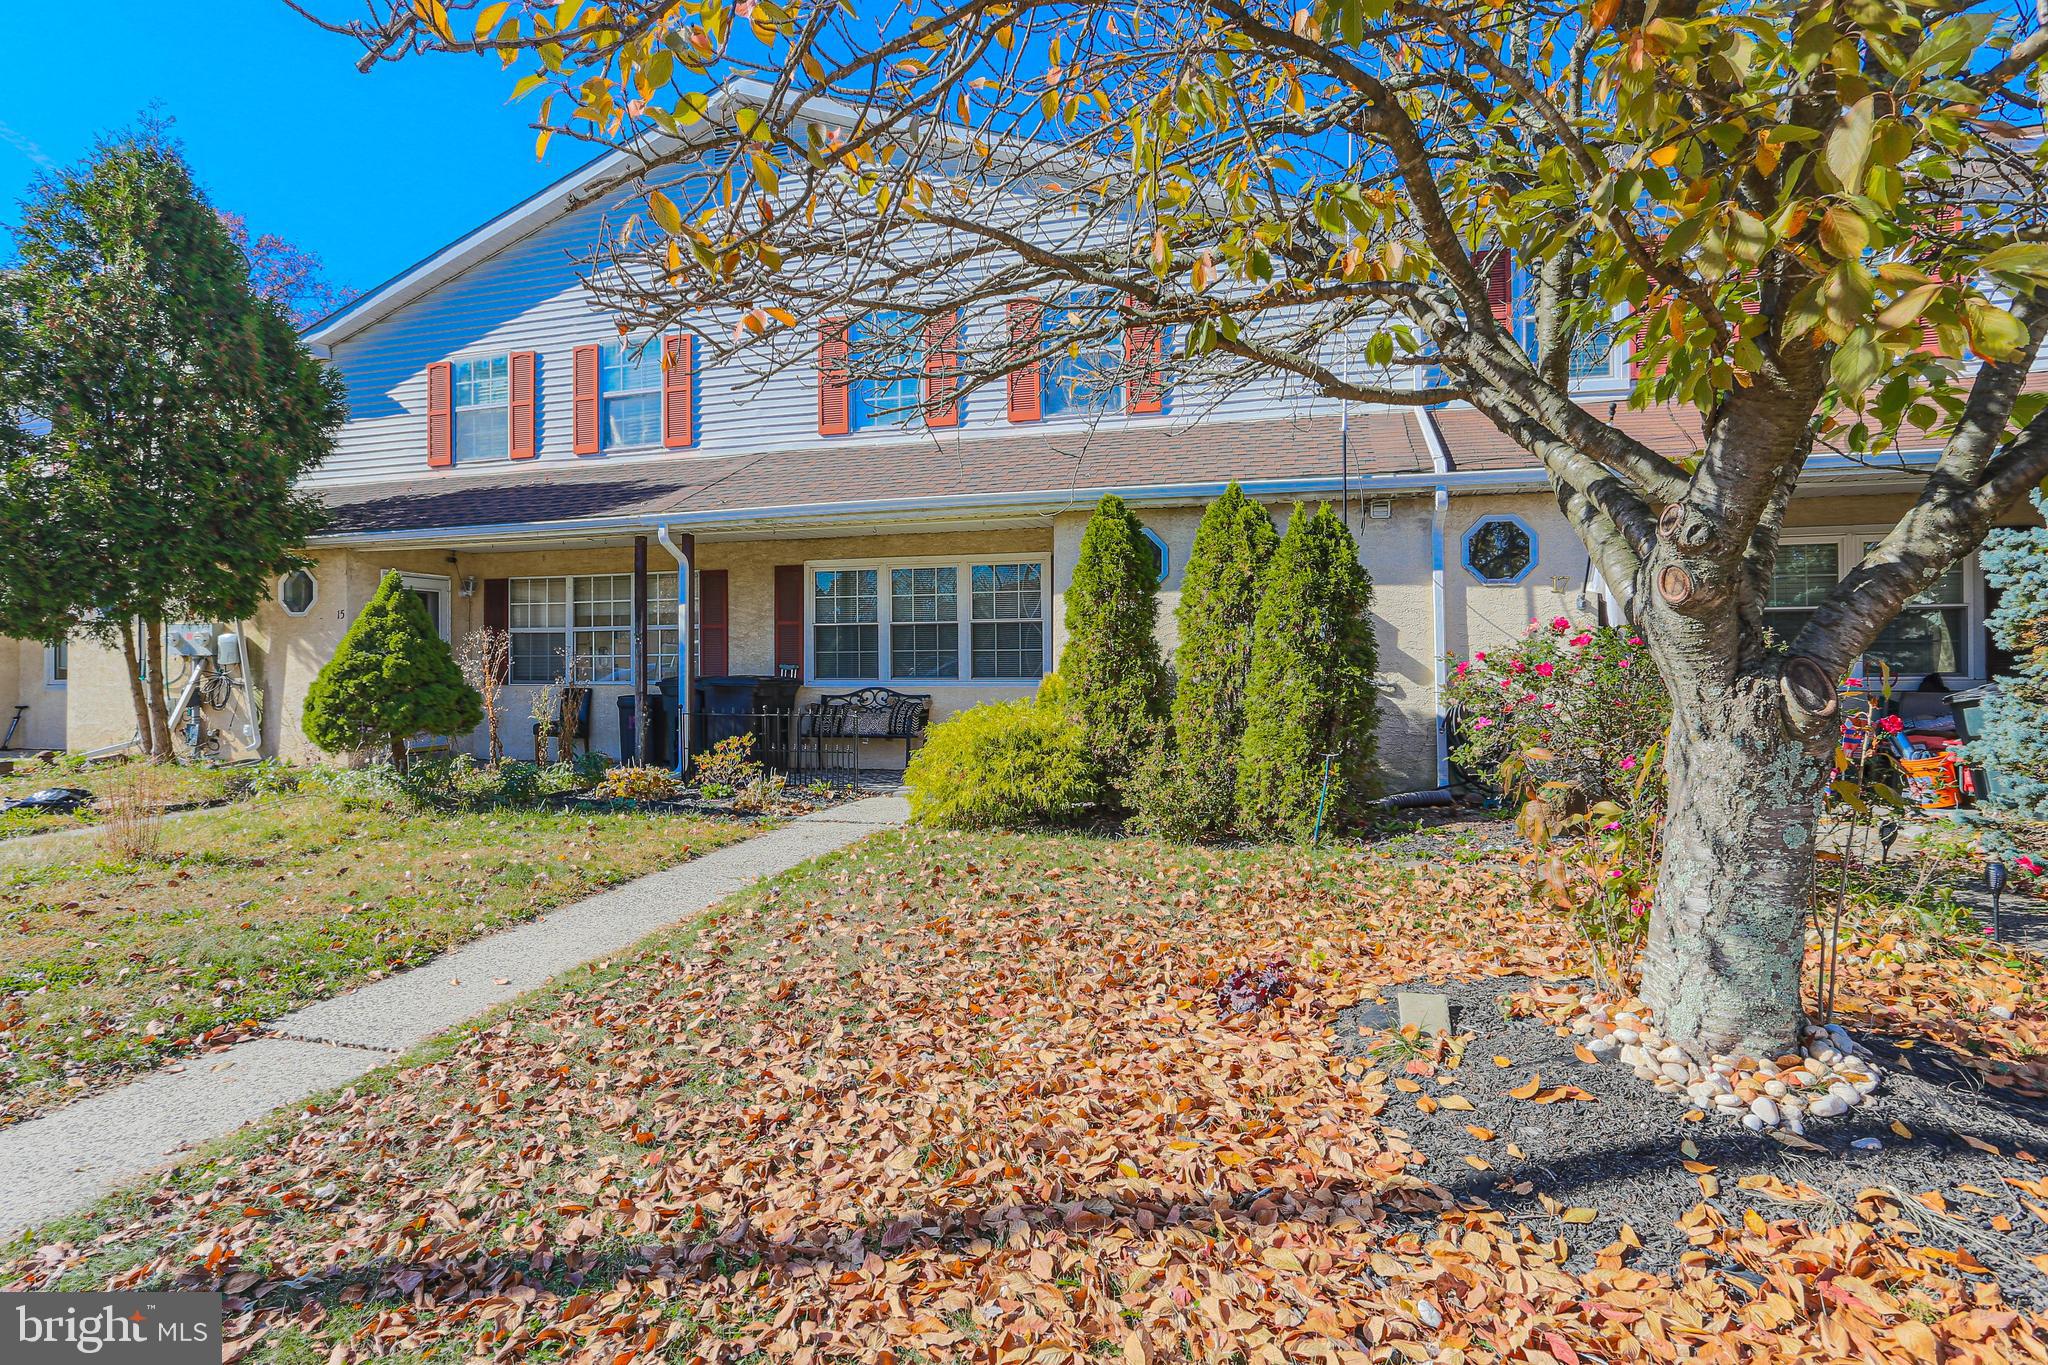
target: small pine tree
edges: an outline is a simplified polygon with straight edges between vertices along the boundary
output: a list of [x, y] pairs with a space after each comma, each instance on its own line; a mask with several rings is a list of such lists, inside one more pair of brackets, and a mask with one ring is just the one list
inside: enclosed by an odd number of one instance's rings
[[1065, 597], [1066, 640], [1058, 669], [1059, 695], [1083, 728], [1091, 760], [1104, 784], [1121, 792], [1163, 718], [1170, 689], [1157, 638], [1158, 584], [1152, 549], [1136, 516], [1115, 495], [1105, 495], [1084, 531], [1074, 577]]
[[1245, 694], [1251, 667], [1253, 632], [1267, 570], [1279, 538], [1269, 513], [1233, 483], [1204, 513], [1185, 567], [1177, 616], [1179, 634], [1172, 716], [1177, 761], [1184, 778], [1174, 795], [1189, 807], [1180, 814], [1186, 828], [1213, 836], [1233, 827], [1237, 763], [1245, 722]]
[[[2035, 820], [2048, 818], [2048, 733], [2041, 721], [2048, 708], [2048, 529], [1994, 531], [1986, 540], [1981, 560], [1987, 584], [2000, 592], [1999, 603], [1985, 623], [2000, 647], [2014, 655], [2016, 673], [1997, 677], [1998, 690], [1985, 703], [1981, 736], [1965, 747], [1964, 758], [1990, 767], [1995, 806]], [[2038, 489], [2031, 495], [2036, 509], [2048, 514], [2048, 501]]]
[[1371, 618], [1372, 586], [1347, 527], [1326, 503], [1310, 514], [1297, 504], [1273, 559], [1256, 619], [1236, 791], [1239, 825], [1249, 834], [1305, 839], [1314, 827], [1326, 755], [1332, 756], [1326, 825], [1359, 815], [1373, 790], [1378, 710], [1376, 641]]
[[482, 703], [421, 603], [395, 572], [388, 573], [307, 691], [303, 715], [305, 733], [313, 743], [328, 753], [352, 752], [386, 745], [394, 768], [405, 770], [407, 737], [421, 733], [456, 735], [472, 731], [482, 720]]

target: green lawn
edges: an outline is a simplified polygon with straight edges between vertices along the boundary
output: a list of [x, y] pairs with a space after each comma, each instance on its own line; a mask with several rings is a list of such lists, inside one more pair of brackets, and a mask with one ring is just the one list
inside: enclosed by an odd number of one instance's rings
[[[177, 807], [219, 800], [227, 795], [238, 771], [232, 767], [172, 764], [149, 768], [135, 760], [118, 760], [77, 767], [62, 763], [33, 763], [16, 759], [14, 772], [0, 775], [0, 801], [48, 788], [67, 787], [84, 789], [99, 797], [111, 797], [145, 781], [153, 803]], [[89, 807], [72, 814], [53, 814], [20, 810], [0, 813], [0, 840], [99, 823], [103, 814]]]
[[458, 943], [745, 837], [751, 827], [735, 822], [628, 814], [591, 815], [515, 809], [465, 814], [423, 813], [325, 793], [268, 796], [165, 824], [160, 854], [138, 861], [115, 854], [103, 836], [89, 835], [0, 863], [0, 1123], [14, 1121], [186, 1050], [212, 1031], [237, 1029], [430, 957]]

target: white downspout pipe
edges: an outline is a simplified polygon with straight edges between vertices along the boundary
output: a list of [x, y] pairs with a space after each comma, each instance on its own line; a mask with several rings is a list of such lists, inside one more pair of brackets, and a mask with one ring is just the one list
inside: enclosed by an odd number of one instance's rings
[[1417, 409], [1415, 415], [1423, 441], [1430, 453], [1433, 471], [1439, 476], [1433, 491], [1431, 531], [1431, 585], [1433, 624], [1433, 668], [1437, 781], [1439, 788], [1448, 789], [1451, 781], [1446, 710], [1444, 696], [1448, 681], [1447, 668], [1448, 643], [1447, 634], [1445, 566], [1446, 556], [1446, 527], [1450, 496], [1447, 477], [1450, 472], [1448, 453], [1441, 434], [1427, 409]]
[[666, 523], [655, 526], [657, 540], [677, 562], [678, 704], [675, 726], [676, 754], [675, 771], [680, 779], [687, 769], [690, 752], [690, 723], [694, 670], [693, 635], [690, 601], [692, 565], [688, 556], [672, 536]]

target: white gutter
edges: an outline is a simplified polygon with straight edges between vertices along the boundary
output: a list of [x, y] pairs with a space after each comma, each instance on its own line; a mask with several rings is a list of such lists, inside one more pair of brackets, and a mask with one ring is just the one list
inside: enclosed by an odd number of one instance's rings
[[1444, 696], [1448, 681], [1447, 670], [1448, 653], [1445, 568], [1446, 552], [1446, 528], [1452, 473], [1444, 441], [1427, 409], [1418, 409], [1415, 415], [1419, 431], [1430, 454], [1436, 478], [1431, 519], [1431, 591], [1433, 622], [1433, 680], [1437, 785], [1448, 790], [1451, 780], [1448, 747], [1447, 715]]
[[[687, 768], [690, 751], [690, 711], [693, 693], [692, 622], [690, 612], [690, 590], [692, 566], [688, 557], [672, 537], [667, 524], [658, 524], [654, 529], [657, 540], [677, 562], [678, 703], [675, 721], [676, 758], [675, 771], [680, 779]], [[647, 717], [638, 717], [635, 722], [643, 727], [649, 723]]]

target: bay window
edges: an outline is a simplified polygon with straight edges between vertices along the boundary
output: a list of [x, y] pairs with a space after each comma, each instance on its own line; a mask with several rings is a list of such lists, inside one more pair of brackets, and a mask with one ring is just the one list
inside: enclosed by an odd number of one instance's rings
[[[576, 684], [632, 685], [633, 610], [631, 573], [511, 579], [509, 585], [509, 631], [511, 643], [511, 682], [541, 685], [563, 676]], [[672, 572], [648, 574], [648, 652], [650, 684], [676, 673], [678, 658], [676, 575]]]
[[975, 562], [914, 562], [812, 567], [809, 580], [810, 677], [823, 683], [1001, 681], [1029, 682], [1046, 672], [1046, 570], [1042, 559]]

